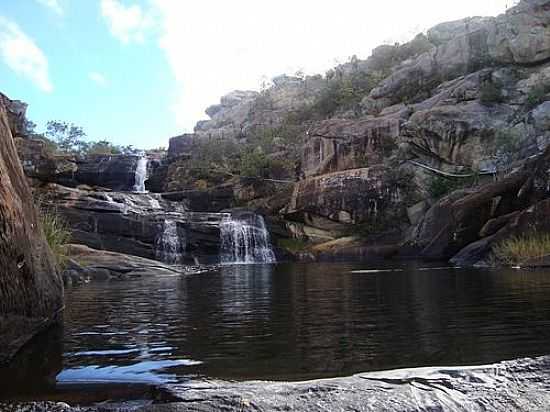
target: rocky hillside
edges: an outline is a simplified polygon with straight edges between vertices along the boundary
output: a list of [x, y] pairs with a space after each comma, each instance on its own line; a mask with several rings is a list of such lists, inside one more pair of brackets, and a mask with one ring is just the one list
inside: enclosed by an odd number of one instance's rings
[[[253, 209], [266, 216], [277, 245], [299, 258], [388, 256], [403, 255], [455, 260], [462, 263], [487, 262], [494, 245], [512, 234], [530, 231], [518, 229], [533, 210], [543, 210], [549, 187], [545, 186], [550, 134], [550, 0], [525, 0], [498, 17], [477, 17], [441, 24], [403, 44], [379, 46], [366, 61], [355, 58], [319, 76], [280, 76], [260, 92], [236, 90], [205, 110], [210, 119], [198, 122], [193, 133], [172, 138], [165, 156], [149, 155], [147, 188], [152, 194], [138, 197], [124, 193], [135, 186], [137, 156], [106, 156], [78, 158], [50, 153], [33, 139], [18, 139], [18, 148], [26, 171], [51, 204], [59, 208], [73, 227], [76, 241], [92, 247], [155, 258], [154, 248], [165, 221], [174, 213], [219, 213], [235, 207]], [[198, 257], [204, 248], [209, 256], [217, 248], [215, 232], [193, 229], [194, 218], [181, 217], [178, 224], [194, 247], [188, 258]]]
[[18, 158], [14, 140], [21, 132], [25, 106], [17, 101], [12, 101], [0, 94], [0, 286], [0, 364], [9, 360], [17, 350], [35, 334], [55, 319], [63, 307], [63, 286], [55, 265], [54, 258], [45, 239], [37, 212], [34, 206], [31, 191]]
[[[456, 189], [484, 192], [491, 189], [482, 185], [503, 178], [543, 151], [550, 139], [550, 30], [550, 2], [543, 0], [525, 0], [499, 17], [473, 18], [440, 24], [403, 45], [381, 46], [366, 60], [353, 59], [321, 76], [275, 78], [271, 87], [260, 92], [238, 91], [223, 97], [220, 103], [207, 109], [210, 120], [198, 122], [194, 134], [171, 138], [167, 159], [151, 178], [151, 189], [159, 191], [188, 190], [210, 191], [222, 187], [232, 187], [235, 202], [284, 219], [293, 236], [312, 242], [353, 236], [350, 246], [355, 252], [373, 243], [408, 244], [407, 252], [440, 258], [449, 258], [467, 243], [482, 238], [476, 231], [457, 247], [436, 252], [426, 250], [425, 238], [418, 242], [418, 235], [427, 225], [425, 221], [440, 207], [439, 199]], [[518, 210], [502, 206], [480, 219], [487, 221]], [[249, 177], [249, 169], [258, 171]]]

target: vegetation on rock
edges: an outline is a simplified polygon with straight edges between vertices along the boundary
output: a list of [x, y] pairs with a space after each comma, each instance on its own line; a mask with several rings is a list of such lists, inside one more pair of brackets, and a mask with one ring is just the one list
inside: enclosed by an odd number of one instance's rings
[[42, 208], [40, 211], [40, 219], [46, 240], [55, 257], [58, 266], [63, 268], [67, 262], [66, 245], [71, 241], [71, 231], [69, 227], [59, 215], [53, 211]]
[[540, 233], [535, 231], [522, 236], [515, 236], [502, 241], [496, 245], [493, 251], [493, 256], [497, 261], [507, 265], [515, 265], [524, 263], [550, 255], [550, 233]]

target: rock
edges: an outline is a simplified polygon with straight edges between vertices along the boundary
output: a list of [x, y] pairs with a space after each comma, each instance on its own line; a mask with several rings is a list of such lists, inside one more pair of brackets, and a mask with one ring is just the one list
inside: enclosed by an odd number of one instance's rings
[[373, 167], [331, 173], [309, 178], [299, 181], [296, 185], [289, 205], [284, 212], [287, 217], [303, 221], [311, 226], [332, 231], [335, 227], [330, 222], [341, 224], [357, 224], [374, 221], [383, 214], [385, 210], [394, 208], [400, 203], [399, 188], [392, 184], [387, 169], [383, 167]]
[[482, 28], [495, 19], [491, 17], [470, 17], [464, 19], [441, 23], [428, 30], [427, 35], [429, 41], [436, 45], [440, 45], [448, 42], [456, 38], [478, 30]]
[[219, 235], [219, 225], [224, 214], [192, 211], [188, 207], [201, 203], [177, 194], [167, 195], [172, 201], [167, 200], [161, 195], [114, 192], [88, 192], [56, 185], [49, 185], [39, 188], [45, 205], [55, 210], [72, 230], [72, 242], [82, 244], [96, 249], [105, 250], [152, 259], [156, 259], [156, 243], [163, 234], [163, 225], [166, 220], [178, 222], [185, 234], [186, 243], [184, 260], [188, 263], [194, 263], [196, 258], [205, 263], [217, 260], [220, 240]]
[[385, 156], [389, 156], [400, 133], [402, 124], [407, 115], [407, 109], [401, 106], [395, 112], [376, 118], [353, 120], [331, 119], [314, 124], [308, 131], [302, 157], [302, 169], [306, 177], [361, 167], [379, 165]]
[[78, 168], [75, 157], [70, 155], [56, 155], [49, 150], [45, 141], [38, 139], [20, 138], [16, 138], [17, 151], [25, 173], [28, 177], [38, 179], [42, 182], [60, 183], [69, 186], [74, 186], [78, 184], [75, 177]]
[[85, 276], [93, 281], [137, 277], [144, 276], [167, 275], [172, 275], [182, 273], [171, 266], [163, 264], [157, 261], [130, 255], [107, 251], [93, 249], [83, 245], [71, 244], [67, 248], [67, 253], [72, 259], [76, 259], [84, 266], [80, 272], [80, 276]]
[[[549, 359], [545, 357], [525, 359], [502, 362], [496, 364], [471, 367], [423, 368], [365, 373], [349, 377], [301, 382], [234, 382], [212, 381], [182, 385], [173, 389], [174, 394], [179, 398], [179, 402], [146, 406], [140, 412], [227, 411], [253, 411], [257, 412], [278, 411], [325, 411], [329, 410], [379, 412], [463, 411], [509, 412], [543, 411], [550, 400], [547, 388]], [[492, 385], [497, 376], [500, 384]]]
[[413, 225], [417, 224], [427, 211], [429, 209], [429, 205], [427, 201], [421, 201], [412, 206], [408, 208], [407, 209], [407, 215], [411, 224]]
[[0, 103], [5, 109], [5, 114], [7, 118], [8, 125], [11, 131], [14, 138], [17, 137], [22, 136], [26, 134], [26, 112], [28, 105], [22, 101], [9, 99], [6, 95], [0, 94]]
[[415, 228], [412, 241], [421, 251], [421, 255], [430, 258], [447, 259], [453, 257], [452, 262], [461, 265], [474, 265], [489, 258], [493, 245], [511, 236], [525, 234], [535, 229], [543, 233], [550, 232], [550, 225], [548, 218], [550, 214], [550, 173], [550, 147], [544, 153], [529, 160], [518, 170], [502, 180], [465, 191], [455, 191], [435, 204]]
[[547, 132], [550, 131], [550, 101], [545, 101], [533, 110], [532, 114], [535, 126], [538, 130]]
[[0, 364], [9, 361], [16, 351], [36, 333], [54, 321], [63, 307], [63, 285], [55, 264], [54, 258], [41, 229], [40, 222], [30, 189], [18, 158], [13, 135], [18, 132], [19, 124], [9, 121], [9, 99], [2, 95], [0, 99], [0, 225], [1, 229], [0, 234]]
[[78, 168], [76, 172], [75, 178], [79, 183], [94, 186], [98, 186], [120, 191], [131, 191], [135, 183], [135, 173], [139, 156], [129, 155], [92, 155], [78, 162]]
[[550, 32], [547, 27], [550, 20], [547, 0], [526, 0], [496, 18], [465, 20], [436, 26], [428, 35], [435, 43], [442, 42], [438, 47], [404, 63], [395, 69], [392, 74], [370, 93], [370, 97], [376, 99], [390, 97], [393, 102], [407, 97], [419, 90], [430, 90], [445, 80], [469, 73], [494, 64], [533, 64], [542, 63], [550, 57]]

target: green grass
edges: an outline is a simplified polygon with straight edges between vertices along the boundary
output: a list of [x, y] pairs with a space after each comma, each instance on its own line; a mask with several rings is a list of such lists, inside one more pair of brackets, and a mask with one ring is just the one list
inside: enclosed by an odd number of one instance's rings
[[546, 255], [550, 255], [550, 233], [542, 233], [534, 232], [529, 234], [521, 236], [514, 236], [499, 243], [493, 250], [493, 257], [499, 262], [509, 265], [515, 265], [534, 259], [540, 258]]
[[309, 244], [305, 241], [300, 239], [290, 238], [288, 239], [279, 239], [277, 242], [278, 247], [289, 251], [294, 253], [303, 251], [308, 245]]
[[70, 229], [64, 221], [54, 212], [46, 210], [40, 210], [40, 218], [42, 226], [47, 242], [55, 257], [57, 265], [61, 268], [65, 266], [68, 258], [66, 254], [65, 245], [70, 242], [71, 237], [71, 233]]

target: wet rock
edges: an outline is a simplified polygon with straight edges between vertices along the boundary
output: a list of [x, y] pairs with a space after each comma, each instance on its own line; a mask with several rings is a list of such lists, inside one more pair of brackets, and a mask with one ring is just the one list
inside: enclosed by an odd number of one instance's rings
[[33, 335], [53, 321], [63, 306], [63, 287], [61, 278], [57, 271], [54, 258], [43, 235], [31, 192], [18, 157], [13, 136], [19, 126], [9, 121], [8, 105], [9, 99], [0, 94], [0, 228], [0, 304], [0, 364], [8, 361], [20, 347], [28, 341]]

